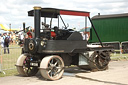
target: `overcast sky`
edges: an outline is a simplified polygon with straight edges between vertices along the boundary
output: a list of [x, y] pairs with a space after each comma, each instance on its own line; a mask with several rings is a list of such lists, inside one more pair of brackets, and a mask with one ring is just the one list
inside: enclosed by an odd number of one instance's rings
[[[98, 14], [99, 12], [102, 15], [111, 14], [115, 14], [128, 13], [128, 0], [1, 0], [0, 3], [0, 23], [9, 25], [11, 22], [12, 28], [17, 28], [21, 27], [22, 29], [22, 23], [25, 22], [27, 26], [32, 25], [33, 25], [33, 18], [27, 16], [27, 11], [32, 10], [34, 6], [48, 7], [57, 8], [67, 9], [72, 10], [89, 11], [90, 13], [90, 17], [94, 17], [93, 16]], [[71, 21], [67, 19], [69, 18], [65, 18], [69, 21]], [[79, 21], [78, 23], [80, 23]]]

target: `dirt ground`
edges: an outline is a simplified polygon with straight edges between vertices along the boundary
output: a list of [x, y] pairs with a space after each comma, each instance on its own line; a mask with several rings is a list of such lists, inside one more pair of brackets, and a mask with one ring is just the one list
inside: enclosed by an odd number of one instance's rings
[[39, 72], [36, 76], [30, 77], [24, 77], [17, 75], [16, 76], [2, 77], [0, 79], [0, 85], [128, 85], [128, 61], [111, 61], [109, 65], [109, 69], [104, 71], [91, 72], [89, 71], [82, 70], [78, 68], [74, 67], [75, 68], [69, 68], [65, 70], [65, 72], [63, 76], [60, 80], [54, 81], [50, 81], [46, 80], [40, 76], [40, 74]]

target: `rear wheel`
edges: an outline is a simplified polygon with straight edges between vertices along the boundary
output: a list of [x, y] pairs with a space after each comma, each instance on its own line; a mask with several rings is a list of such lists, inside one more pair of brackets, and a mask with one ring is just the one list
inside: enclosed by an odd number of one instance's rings
[[101, 52], [99, 53], [95, 52], [89, 57], [88, 62], [89, 65], [85, 65], [79, 66], [81, 69], [88, 70], [92, 70], [92, 71], [97, 69], [98, 70], [105, 70], [109, 67], [108, 66], [110, 60], [110, 56], [108, 52]]
[[19, 73], [20, 74], [23, 76], [34, 76], [38, 71], [38, 67], [31, 66], [30, 63], [32, 61], [36, 59], [29, 56], [27, 55], [29, 54], [23, 54], [18, 58], [16, 66], [17, 68], [17, 70]]
[[109, 67], [108, 66], [110, 60], [110, 56], [108, 52], [103, 52], [99, 53], [95, 52], [94, 53], [92, 56], [93, 62], [95, 62], [95, 65], [98, 70], [105, 70]]
[[61, 78], [63, 74], [64, 70], [64, 63], [61, 57], [60, 57], [56, 55], [51, 55], [53, 56], [47, 56], [42, 59], [40, 66], [40, 71], [42, 76], [47, 79], [52, 80], [57, 80]]

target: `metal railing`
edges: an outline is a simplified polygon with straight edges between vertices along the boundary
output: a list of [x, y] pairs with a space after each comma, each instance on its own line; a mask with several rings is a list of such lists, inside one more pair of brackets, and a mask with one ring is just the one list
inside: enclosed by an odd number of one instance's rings
[[[128, 60], [128, 41], [126, 41], [121, 43], [118, 41], [114, 41], [116, 42], [103, 42], [103, 45], [106, 46], [113, 46], [114, 51], [115, 52], [111, 54], [111, 60]], [[91, 45], [98, 45], [101, 43], [91, 43]], [[125, 49], [124, 50], [124, 48], [125, 48]], [[122, 49], [123, 49], [123, 50], [122, 51]], [[126, 53], [126, 51], [127, 51], [127, 52]]]
[[16, 69], [15, 65], [18, 58], [21, 54], [21, 47], [10, 47], [9, 50], [9, 54], [7, 49], [6, 48], [6, 53], [4, 52], [5, 50], [5, 48], [1, 48], [0, 57], [0, 72], [4, 74], [5, 75], [9, 75], [14, 73], [15, 71], [16, 73]]
[[121, 42], [122, 53], [128, 53], [128, 41], [123, 41], [125, 42]]

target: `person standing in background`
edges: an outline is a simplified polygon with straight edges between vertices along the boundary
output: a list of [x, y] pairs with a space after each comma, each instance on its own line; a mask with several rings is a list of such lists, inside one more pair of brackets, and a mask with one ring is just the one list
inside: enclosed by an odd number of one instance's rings
[[1, 45], [1, 47], [4, 48], [4, 41], [3, 36], [2, 34], [0, 39]]
[[4, 39], [3, 37], [4, 41], [4, 54], [6, 54], [6, 48], [8, 52], [9, 55], [9, 47], [8, 49], [9, 45], [10, 38], [9, 40], [10, 36], [7, 35], [6, 34]]

